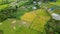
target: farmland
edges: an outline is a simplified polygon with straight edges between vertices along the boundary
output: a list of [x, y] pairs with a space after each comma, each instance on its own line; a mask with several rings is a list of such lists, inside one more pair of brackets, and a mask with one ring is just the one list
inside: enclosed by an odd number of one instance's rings
[[[0, 2], [1, 4], [0, 4], [0, 30], [2, 30], [2, 31], [0, 31], [0, 34], [2, 32], [3, 34], [46, 34], [46, 32], [45, 32], [45, 26], [49, 20], [51, 20], [51, 15], [50, 14], [54, 12], [50, 12], [46, 9], [46, 6], [47, 6], [47, 8], [50, 8], [51, 6], [54, 6], [57, 5], [57, 6], [60, 6], [59, 4], [60, 4], [60, 0], [58, 0], [57, 2], [42, 3], [41, 5], [37, 5], [37, 8], [36, 9], [34, 4], [31, 4], [27, 2], [28, 0], [26, 0], [26, 2], [23, 1], [15, 4], [15, 3], [11, 4], [13, 1], [16, 1], [16, 0], [8, 0], [7, 2], [5, 1], [3, 2], [2, 0], [0, 0]], [[6, 2], [4, 3], [4, 2]], [[16, 4], [18, 4], [16, 5]], [[17, 6], [15, 7], [15, 6]], [[38, 7], [40, 7], [38, 8]], [[58, 12], [58, 13], [60, 13]], [[28, 3], [28, 4], [27, 4]], [[14, 5], [13, 4], [14, 4]], [[13, 6], [12, 6], [13, 5]], [[54, 11], [54, 10], [53, 10]]]

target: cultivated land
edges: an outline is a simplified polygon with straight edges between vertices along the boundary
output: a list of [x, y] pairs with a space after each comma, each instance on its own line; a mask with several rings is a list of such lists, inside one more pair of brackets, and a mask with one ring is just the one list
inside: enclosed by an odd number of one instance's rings
[[[41, 8], [43, 9], [39, 9], [31, 11], [30, 12], [26, 9], [22, 10], [24, 9], [19, 9], [17, 13], [18, 13], [17, 19], [11, 18], [12, 19], [7, 19], [4, 21], [0, 23], [0, 30], [2, 30], [4, 34], [41, 34], [45, 34], [44, 28], [44, 25], [50, 20], [50, 16], [48, 14], [45, 9]], [[10, 5], [8, 4], [4, 5], [0, 5], [0, 9], [3, 9], [3, 7], [5, 8]], [[50, 4], [52, 4], [56, 5], [60, 6], [59, 3], [60, 5], [60, 2], [57, 2], [53, 3], [55, 2], [50, 2]], [[20, 13], [20, 11], [21, 11], [21, 12]], [[44, 33], [43, 33], [43, 32], [44, 32]]]

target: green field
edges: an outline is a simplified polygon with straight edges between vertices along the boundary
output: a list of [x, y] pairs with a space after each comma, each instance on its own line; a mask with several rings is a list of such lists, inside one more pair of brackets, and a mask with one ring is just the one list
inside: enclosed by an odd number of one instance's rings
[[[38, 32], [43, 30], [40, 30], [36, 26], [38, 26], [39, 27], [38, 23], [34, 23], [32, 22], [32, 23], [30, 27], [33, 27], [33, 28], [29, 28], [29, 27], [28, 28], [27, 27], [21, 24], [21, 25], [19, 24], [20, 22], [17, 21], [20, 21], [20, 20], [16, 20], [17, 22], [16, 23], [12, 23], [13, 21], [15, 21], [15, 19], [7, 19], [7, 20], [5, 20], [4, 22], [2, 22], [2, 25], [0, 25], [0, 30], [3, 30], [4, 31], [4, 34], [16, 34], [17, 33], [20, 34], [21, 33], [21, 34], [25, 34], [26, 33], [26, 34], [30, 34], [31, 33], [31, 34], [39, 34], [40, 32]], [[43, 23], [41, 23], [41, 27], [40, 28], [42, 27], [43, 29], [44, 25], [42, 25], [42, 24], [46, 24], [44, 23], [45, 22], [45, 20], [43, 20], [44, 22]], [[41, 15], [44, 16], [46, 14], [42, 12], [42, 14]], [[39, 16], [39, 12], [40, 10], [37, 10], [37, 12]], [[38, 21], [38, 18], [33, 18], [36, 19], [36, 22], [37, 22], [37, 21], [40, 22]], [[34, 28], [33, 25], [36, 24], [35, 29]], [[16, 29], [13, 28], [16, 27]], [[44, 19], [46, 16], [45, 17], [43, 17]], [[47, 20], [49, 20], [49, 18]], [[35, 21], [35, 20], [32, 20]], [[32, 19], [32, 18], [30, 17]], [[42, 17], [41, 18], [42, 19]], [[27, 25], [29, 25], [27, 24]], [[25, 32], [23, 33], [23, 32]], [[33, 11], [32, 11], [33, 12]], [[36, 15], [36, 14], [35, 14]], [[47, 14], [46, 15], [47, 15]], [[48, 17], [48, 16], [47, 16]], [[39, 17], [40, 18], [40, 17]], [[23, 19], [22, 19], [23, 20]], [[28, 19], [29, 20], [29, 19]], [[27, 20], [26, 21], [27, 21]], [[21, 26], [21, 27], [20, 27]], [[42, 26], [43, 26], [43, 27]]]
[[[42, 8], [36, 9], [38, 10], [33, 10], [30, 8], [24, 8], [26, 6], [22, 6], [22, 4], [19, 5], [23, 7], [22, 9], [21, 7], [18, 9], [16, 15], [18, 16], [15, 18], [9, 18], [2, 22], [0, 22], [0, 30], [4, 31], [3, 32], [3, 34], [46, 34], [44, 28], [45, 24], [50, 20], [50, 16], [47, 12], [46, 9]], [[0, 5], [0, 10], [2, 10], [8, 7], [10, 7], [10, 4], [3, 4], [5, 5]], [[57, 1], [59, 2], [49, 2], [49, 4], [57, 5], [60, 6], [59, 3], [60, 5], [60, 0]], [[27, 7], [32, 7], [34, 5], [31, 5]], [[3, 0], [0, 0], [0, 4], [2, 1]], [[44, 3], [42, 5], [46, 5]], [[49, 7], [51, 6], [49, 5], [47, 6]], [[9, 1], [10, 1], [11, 0], [9, 0]], [[23, 2], [23, 4], [24, 4], [24, 3]], [[43, 7], [44, 6], [42, 6], [42, 7]], [[46, 7], [46, 6], [45, 6], [45, 7]]]

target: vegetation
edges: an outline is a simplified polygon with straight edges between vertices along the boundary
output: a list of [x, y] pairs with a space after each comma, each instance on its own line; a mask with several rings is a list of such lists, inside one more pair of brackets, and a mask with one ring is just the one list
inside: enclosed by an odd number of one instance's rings
[[55, 13], [59, 15], [60, 15], [60, 4], [59, 6], [60, 2], [59, 0], [0, 0], [0, 33], [7, 34], [60, 34], [60, 26], [59, 28], [60, 24], [60, 20], [57, 20], [53, 19], [51, 15], [54, 13]]

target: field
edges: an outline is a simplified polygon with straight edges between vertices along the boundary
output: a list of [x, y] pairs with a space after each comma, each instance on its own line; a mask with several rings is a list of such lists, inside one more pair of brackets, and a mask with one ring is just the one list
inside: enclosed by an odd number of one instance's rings
[[[49, 15], [46, 11], [45, 9], [40, 9], [42, 8], [35, 10], [30, 9], [33, 11], [29, 11], [31, 10], [24, 8], [25, 9], [20, 9], [19, 7], [17, 14], [17, 18], [16, 19], [12, 18], [9, 18], [4, 21], [0, 23], [0, 30], [4, 31], [3, 32], [3, 34], [46, 34], [44, 28], [45, 24], [50, 20], [50, 16]], [[8, 4], [4, 5], [0, 5], [0, 10], [5, 8], [10, 5]], [[60, 4], [59, 2], [53, 3], [55, 2], [50, 2], [50, 4], [52, 4], [60, 6], [59, 4]], [[0, 1], [1, 1], [2, 0], [0, 0]], [[32, 5], [31, 4], [31, 6], [32, 6]], [[20, 11], [21, 11], [21, 12], [20, 13]]]
[[[26, 33], [26, 34], [30, 34], [31, 33], [31, 34], [37, 34], [37, 33], [40, 33], [38, 31], [42, 31], [43, 29], [42, 30], [41, 29], [40, 30], [38, 28], [39, 28], [39, 25], [38, 24], [42, 24], [40, 25], [41, 27], [40, 28], [42, 27], [43, 28], [44, 27], [45, 22], [50, 19], [46, 12], [42, 11], [42, 9], [38, 9], [37, 11], [32, 11], [32, 12], [29, 12], [23, 15], [23, 16], [22, 15], [20, 20], [16, 20], [16, 19], [8, 19], [3, 22], [2, 22], [2, 25], [0, 25], [0, 30], [3, 30], [4, 34], [15, 34], [18, 33], [18, 34], [21, 33], [21, 34], [25, 34]], [[23, 20], [28, 22], [27, 24], [18, 24], [21, 23], [20, 21]], [[39, 23], [39, 21], [38, 20], [43, 20], [43, 23], [41, 23], [42, 21]], [[36, 16], [39, 16], [39, 19]], [[36, 24], [36, 26], [35, 27], [33, 27]], [[41, 14], [41, 17], [39, 15]], [[12, 23], [12, 22], [15, 22], [15, 23]], [[36, 13], [38, 14], [36, 15]], [[45, 21], [44, 19], [46, 19]], [[34, 22], [36, 20], [36, 22]], [[38, 22], [37, 24], [36, 22]], [[29, 26], [29, 24], [31, 25]], [[38, 28], [36, 26], [38, 26]], [[30, 15], [28, 16], [28, 15]], [[45, 17], [47, 17], [45, 18]], [[34, 19], [36, 19], [34, 20]], [[34, 21], [32, 22], [32, 21]], [[31, 24], [31, 23], [33, 23]], [[20, 27], [20, 26], [22, 26]], [[15, 28], [17, 28], [15, 29]], [[35, 30], [37, 30], [35, 31]], [[43, 12], [44, 12], [44, 13]], [[46, 15], [46, 16], [45, 16]], [[44, 18], [44, 19], [43, 18]], [[42, 26], [43, 26], [43, 27]], [[24, 33], [23, 33], [24, 32]]]

